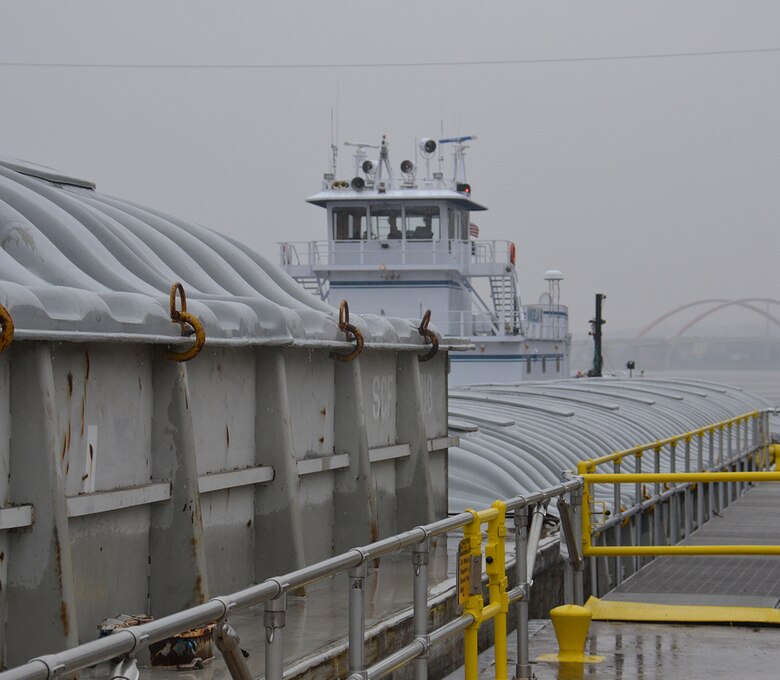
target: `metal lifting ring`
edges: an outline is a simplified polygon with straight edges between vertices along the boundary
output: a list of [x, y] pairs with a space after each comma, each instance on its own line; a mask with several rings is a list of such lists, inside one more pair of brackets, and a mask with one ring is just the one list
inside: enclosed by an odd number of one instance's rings
[[[176, 282], [171, 286], [170, 297], [170, 310], [171, 322], [180, 324], [182, 336], [195, 334], [195, 342], [190, 348], [182, 352], [166, 351], [163, 356], [167, 359], [180, 362], [189, 361], [200, 353], [205, 344], [205, 332], [199, 318], [187, 312], [186, 293], [181, 283]], [[177, 291], [181, 300], [181, 310], [177, 309], [176, 304]], [[187, 325], [193, 330], [188, 332]]]
[[0, 334], [0, 352], [5, 351], [10, 345], [13, 340], [14, 334], [14, 324], [11, 316], [8, 310], [2, 305], [0, 305], [0, 324], [2, 327], [2, 331]]
[[353, 360], [362, 352], [364, 341], [362, 334], [359, 329], [349, 323], [349, 308], [346, 300], [342, 300], [340, 304], [338, 325], [340, 330], [346, 334], [348, 340], [354, 339], [355, 343], [355, 347], [349, 354], [342, 354], [332, 351], [329, 356], [334, 359], [344, 362], [349, 362]]
[[431, 315], [431, 311], [429, 308], [425, 313], [417, 330], [425, 338], [430, 340], [431, 348], [427, 354], [418, 357], [420, 362], [425, 362], [430, 360], [437, 354], [439, 347], [439, 340], [436, 334], [429, 330], [428, 327]]

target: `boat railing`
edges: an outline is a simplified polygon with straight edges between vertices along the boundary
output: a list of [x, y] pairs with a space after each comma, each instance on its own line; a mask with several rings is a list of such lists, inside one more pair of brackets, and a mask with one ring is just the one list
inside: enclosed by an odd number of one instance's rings
[[493, 312], [487, 310], [451, 311], [445, 323], [439, 322], [438, 326], [440, 331], [446, 335], [454, 337], [459, 336], [477, 336], [520, 335], [524, 338], [531, 340], [550, 340], [564, 342], [568, 335], [568, 324], [565, 306], [558, 305], [563, 316], [540, 316], [538, 320], [528, 320], [528, 315], [523, 313], [522, 309], [514, 316], [510, 315], [500, 318]]
[[568, 307], [564, 305], [541, 304], [522, 306], [522, 324], [524, 337], [534, 340], [551, 340], [564, 341], [568, 334]]
[[[0, 674], [0, 680], [55, 680], [107, 661], [113, 664], [109, 678], [139, 678], [137, 655], [144, 647], [215, 624], [214, 641], [233, 680], [250, 680], [254, 677], [241, 650], [239, 634], [227, 616], [257, 605], [265, 605], [265, 679], [283, 680], [284, 638], [288, 593], [344, 572], [348, 572], [348, 651], [350, 680], [383, 677], [403, 666], [414, 663], [416, 678], [427, 678], [428, 650], [463, 632], [468, 678], [475, 678], [479, 627], [491, 619], [495, 622], [497, 645], [505, 644], [509, 606], [515, 606], [519, 622], [518, 645], [528, 659], [528, 605], [533, 569], [547, 505], [553, 500], [567, 496], [575, 498], [583, 483], [576, 477], [561, 484], [496, 503], [480, 511], [470, 510], [342, 553], [331, 558], [225, 596], [215, 597], [202, 604], [140, 625], [116, 629], [115, 633], [61, 652], [36, 658], [23, 665]], [[366, 662], [365, 581], [369, 565], [383, 556], [411, 549], [413, 588], [413, 640], [370, 667]], [[462, 612], [433, 630], [429, 630], [428, 566], [432, 540], [461, 528], [464, 535], [458, 556], [461, 577], [456, 587]], [[514, 513], [515, 555], [519, 556], [513, 587], [509, 588], [506, 567], [507, 513]], [[489, 603], [483, 602], [483, 573], [489, 581]], [[505, 646], [499, 664], [507, 664]], [[483, 524], [487, 530], [487, 543], [483, 541]]]
[[499, 334], [499, 329], [494, 315], [487, 311], [450, 311], [445, 327], [439, 324], [439, 330], [445, 335], [452, 337], [490, 336]]
[[[580, 462], [577, 472], [566, 473], [561, 484], [493, 503], [482, 511], [469, 510], [345, 552], [334, 557], [141, 625], [118, 629], [112, 634], [61, 652], [35, 658], [22, 666], [0, 673], [0, 680], [57, 680], [103, 662], [114, 663], [109, 678], [138, 678], [137, 653], [150, 645], [215, 623], [214, 640], [233, 680], [252, 680], [253, 676], [240, 645], [240, 637], [227, 616], [257, 605], [264, 604], [265, 679], [280, 680], [284, 677], [284, 634], [288, 593], [347, 571], [349, 680], [377, 679], [413, 663], [415, 678], [426, 678], [431, 650], [458, 633], [464, 633], [465, 679], [478, 679], [478, 638], [482, 623], [494, 621], [496, 677], [508, 678], [507, 626], [511, 606], [517, 618], [517, 678], [531, 679], [528, 620], [534, 568], [548, 503], [556, 501], [568, 567], [565, 571], [567, 599], [583, 604], [585, 564], [589, 561], [592, 594], [620, 582], [629, 556], [637, 569], [645, 557], [666, 554], [780, 554], [780, 546], [726, 546], [676, 545], [734, 500], [754, 481], [780, 481], [780, 472], [769, 472], [780, 447], [770, 443], [769, 418], [772, 408], [748, 413], [661, 440]], [[385, 555], [411, 550], [413, 588], [412, 641], [369, 666], [366, 658], [365, 581], [369, 565]], [[458, 577], [453, 594], [461, 608], [448, 620], [430, 631], [429, 562], [431, 540], [462, 529], [455, 570]], [[514, 526], [515, 570], [510, 583], [506, 548], [507, 520], [511, 512]], [[648, 535], [653, 539], [653, 546], [641, 545]], [[622, 544], [626, 536], [632, 536], [629, 546]]]
[[322, 263], [322, 259], [320, 253], [321, 244], [328, 242], [312, 241], [306, 242], [284, 242], [280, 244], [280, 263], [282, 267], [295, 266], [315, 266]]
[[595, 596], [621, 584], [626, 577], [641, 567], [645, 560], [664, 555], [780, 555], [780, 545], [704, 545], [701, 541], [681, 543], [738, 498], [753, 484], [761, 482], [780, 482], [780, 472], [772, 470], [779, 447], [771, 443], [769, 417], [774, 408], [751, 412], [661, 440], [580, 462], [577, 475], [585, 481], [581, 511], [581, 531], [584, 557], [590, 560], [591, 593]]
[[312, 274], [315, 267], [338, 267], [367, 266], [382, 263], [386, 265], [452, 267], [468, 275], [483, 276], [506, 272], [506, 267], [512, 263], [511, 242], [499, 240], [485, 241], [450, 239], [435, 240], [427, 239], [363, 239], [359, 240], [330, 241], [326, 240], [280, 243], [279, 257], [280, 265], [292, 275]]

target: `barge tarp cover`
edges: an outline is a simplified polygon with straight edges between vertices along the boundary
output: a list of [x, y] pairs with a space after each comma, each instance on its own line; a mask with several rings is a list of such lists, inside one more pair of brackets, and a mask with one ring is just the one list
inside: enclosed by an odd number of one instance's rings
[[[507, 498], [559, 483], [563, 471], [576, 470], [578, 461], [594, 458], [677, 435], [757, 410], [772, 407], [765, 399], [729, 385], [690, 379], [654, 379], [646, 377], [633, 379], [617, 378], [593, 378], [514, 384], [481, 385], [449, 389], [449, 430], [460, 438], [460, 444], [449, 451], [449, 512], [461, 512], [467, 507], [484, 508], [498, 498]], [[633, 470], [633, 460], [625, 460], [623, 472]], [[626, 492], [631, 493], [633, 485], [625, 484]], [[662, 463], [668, 466], [668, 455]]]
[[[300, 287], [292, 278], [247, 246], [207, 228], [95, 191], [93, 183], [22, 161], [0, 158], [0, 302], [10, 310], [20, 339], [59, 332], [63, 339], [77, 339], [77, 334], [102, 334], [105, 340], [122, 339], [127, 334], [139, 335], [138, 340], [181, 342], [177, 327], [170, 322], [168, 293], [174, 280], [184, 284], [189, 312], [201, 318], [208, 340], [229, 339], [255, 344], [284, 345], [311, 342], [344, 342], [344, 334], [338, 328], [338, 312]], [[351, 320], [363, 333], [367, 343], [426, 344], [412, 323], [406, 320], [364, 314]]]

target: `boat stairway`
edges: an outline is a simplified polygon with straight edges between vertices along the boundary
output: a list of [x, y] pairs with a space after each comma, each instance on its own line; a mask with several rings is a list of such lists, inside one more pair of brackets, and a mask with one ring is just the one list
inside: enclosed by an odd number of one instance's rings
[[518, 328], [520, 323], [516, 281], [513, 273], [505, 273], [501, 275], [494, 275], [489, 277], [491, 299], [498, 320], [510, 325], [511, 329]]

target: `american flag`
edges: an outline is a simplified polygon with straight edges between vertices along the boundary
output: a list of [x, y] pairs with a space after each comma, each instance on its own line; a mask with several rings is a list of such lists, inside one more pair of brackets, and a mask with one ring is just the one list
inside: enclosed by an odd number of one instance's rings
[[479, 226], [474, 223], [470, 223], [469, 226], [469, 235], [470, 237], [475, 239], [479, 237]]

